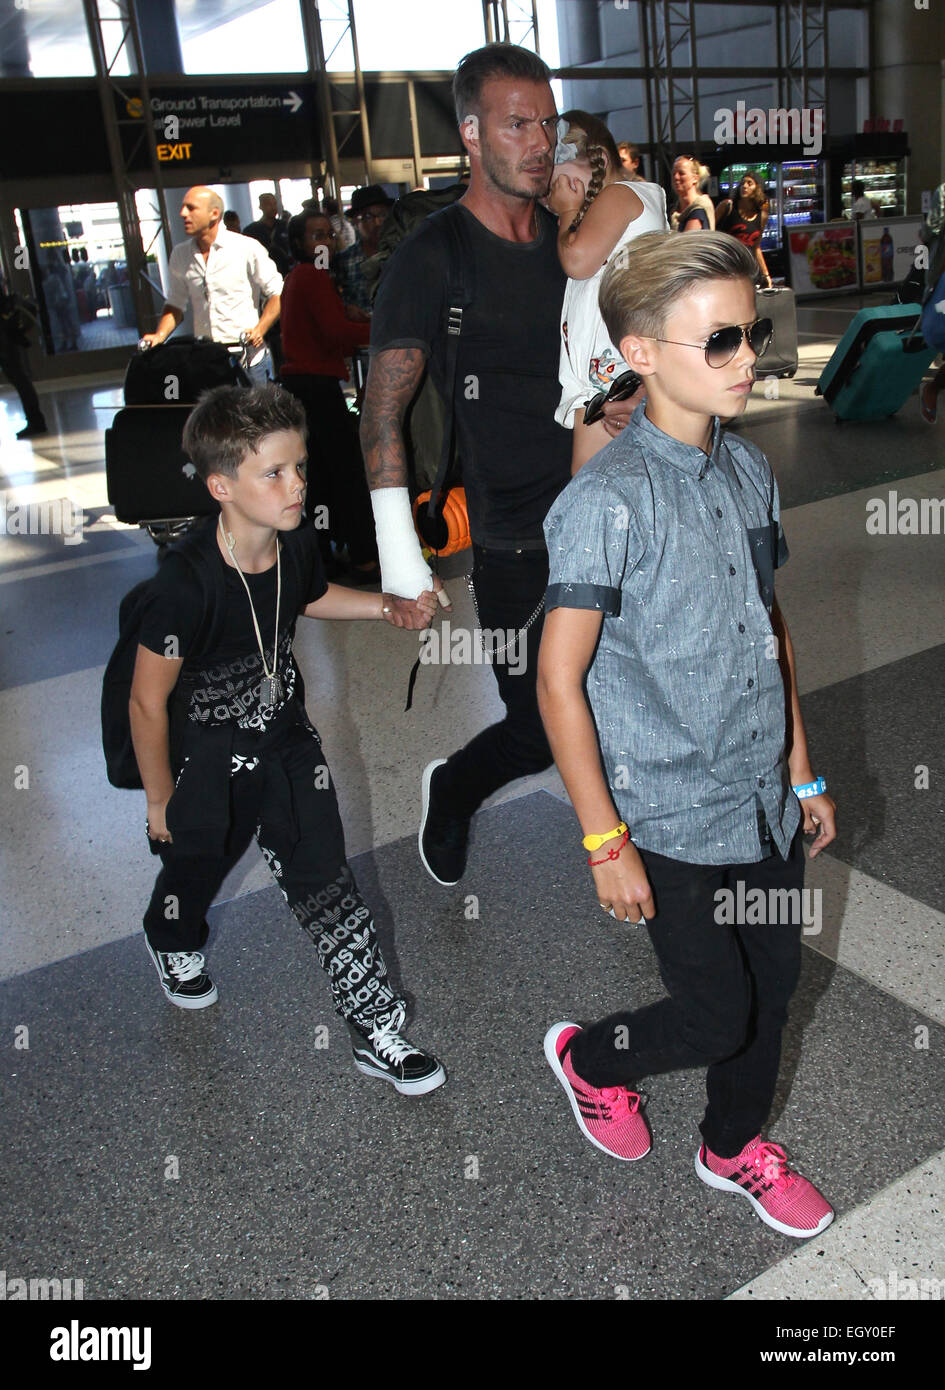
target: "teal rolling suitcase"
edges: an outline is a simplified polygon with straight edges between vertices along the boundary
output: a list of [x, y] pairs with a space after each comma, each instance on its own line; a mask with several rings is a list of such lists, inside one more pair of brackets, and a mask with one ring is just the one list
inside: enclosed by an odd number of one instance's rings
[[916, 389], [935, 354], [918, 332], [919, 305], [895, 304], [862, 309], [854, 318], [820, 377], [816, 391], [830, 406], [838, 420], [874, 420], [892, 416]]

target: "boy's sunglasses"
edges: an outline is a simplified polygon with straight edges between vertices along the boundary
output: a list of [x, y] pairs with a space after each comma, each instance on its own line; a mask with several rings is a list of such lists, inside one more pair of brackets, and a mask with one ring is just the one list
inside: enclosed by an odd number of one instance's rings
[[738, 325], [727, 326], [712, 333], [704, 344], [691, 344], [658, 338], [652, 340], [693, 347], [704, 351], [707, 364], [712, 368], [722, 368], [734, 359], [745, 339], [756, 357], [761, 357], [767, 349], [773, 334], [773, 325], [770, 318], [760, 318], [746, 328]]
[[605, 404], [612, 401], [617, 402], [627, 399], [636, 392], [641, 383], [641, 379], [635, 372], [628, 370], [615, 379], [607, 392], [600, 391], [586, 403], [583, 420], [585, 425], [593, 424], [603, 417]]

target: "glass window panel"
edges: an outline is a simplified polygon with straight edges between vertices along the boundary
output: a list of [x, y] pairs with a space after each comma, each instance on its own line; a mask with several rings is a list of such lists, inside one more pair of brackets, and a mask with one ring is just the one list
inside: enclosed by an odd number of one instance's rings
[[208, 4], [206, 0], [176, 0], [178, 28], [185, 74], [300, 72], [307, 70], [307, 64], [299, 0], [227, 0]]
[[[868, 15], [862, 11], [838, 9], [828, 11], [828, 39], [830, 67], [863, 66], [868, 65]], [[843, 127], [854, 129], [858, 127]]]
[[482, 7], [478, 0], [452, 0], [447, 4], [435, 4], [428, 0], [398, 0], [395, 5], [388, 0], [354, 0], [355, 17], [360, 64], [363, 71], [397, 71], [454, 70], [464, 55], [484, 43]]
[[50, 77], [94, 75], [94, 63], [82, 6], [74, 0], [30, 0], [28, 5], [18, 6], [12, 2], [4, 5], [0, 27], [0, 77]]
[[46, 350], [51, 354], [100, 350], [136, 343], [138, 336], [117, 206], [114, 202], [27, 209], [23, 215], [30, 249], [34, 289], [38, 300]]
[[700, 70], [744, 65], [746, 76], [750, 78], [752, 67], [777, 67], [776, 9], [773, 5], [744, 6], [719, 4], [697, 4], [695, 8], [697, 40], [697, 60]]

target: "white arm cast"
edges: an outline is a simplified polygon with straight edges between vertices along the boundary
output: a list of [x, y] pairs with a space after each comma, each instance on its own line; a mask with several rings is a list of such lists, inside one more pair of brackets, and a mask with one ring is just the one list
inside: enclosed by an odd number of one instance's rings
[[370, 492], [374, 515], [377, 544], [382, 575], [382, 588], [385, 593], [413, 600], [421, 593], [432, 589], [432, 573], [422, 557], [420, 543], [414, 528], [408, 489], [404, 487], [381, 487]]

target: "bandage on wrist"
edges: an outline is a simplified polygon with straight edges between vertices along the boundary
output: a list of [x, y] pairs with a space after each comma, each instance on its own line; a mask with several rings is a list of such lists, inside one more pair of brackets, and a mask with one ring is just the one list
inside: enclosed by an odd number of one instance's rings
[[422, 592], [432, 589], [432, 573], [422, 558], [419, 539], [414, 528], [408, 489], [404, 487], [387, 487], [373, 490], [370, 494], [374, 516], [383, 592], [413, 600]]

